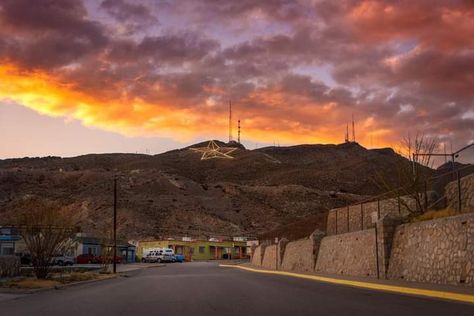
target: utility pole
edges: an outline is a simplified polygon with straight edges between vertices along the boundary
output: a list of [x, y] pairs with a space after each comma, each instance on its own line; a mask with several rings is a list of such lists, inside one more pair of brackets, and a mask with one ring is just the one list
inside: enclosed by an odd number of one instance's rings
[[117, 226], [117, 176], [115, 176], [114, 179], [114, 196], [113, 217], [113, 237], [114, 241], [113, 250], [113, 259], [112, 257], [113, 263], [113, 272], [115, 275], [116, 271], [116, 266], [117, 246], [116, 232]]

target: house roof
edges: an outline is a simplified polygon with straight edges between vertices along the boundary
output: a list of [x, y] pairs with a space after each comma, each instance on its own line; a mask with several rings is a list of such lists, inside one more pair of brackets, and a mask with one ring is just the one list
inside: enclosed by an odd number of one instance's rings
[[[79, 236], [80, 237], [75, 237], [75, 240], [80, 243], [84, 244], [93, 245], [103, 245], [112, 246], [113, 244], [113, 240], [99, 238], [95, 237], [91, 237]], [[135, 246], [131, 244], [126, 241], [121, 240], [117, 240], [117, 247], [125, 247], [134, 248]]]

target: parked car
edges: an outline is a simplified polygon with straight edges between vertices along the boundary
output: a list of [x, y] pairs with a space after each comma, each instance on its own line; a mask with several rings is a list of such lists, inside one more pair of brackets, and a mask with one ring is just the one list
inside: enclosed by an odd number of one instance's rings
[[55, 265], [61, 266], [74, 265], [75, 262], [74, 257], [70, 256], [62, 255], [57, 255], [51, 258], [51, 260], [52, 264]]
[[97, 263], [98, 261], [97, 257], [95, 255], [91, 254], [82, 254], [76, 257], [76, 263], [79, 264], [88, 264]]
[[151, 251], [143, 257], [141, 261], [144, 263], [151, 263], [160, 262], [163, 260], [163, 256], [161, 252], [159, 251]]
[[184, 255], [178, 254], [176, 254], [175, 257], [175, 262], [179, 262], [181, 263], [185, 261], [185, 259]]
[[175, 256], [174, 254], [168, 254], [166, 253], [162, 255], [162, 258], [160, 262], [174, 262], [176, 261]]
[[[109, 263], [113, 263], [112, 256], [100, 256], [96, 257], [96, 263], [102, 263], [100, 264]], [[114, 258], [115, 263], [119, 264], [124, 263], [124, 258], [120, 256], [115, 256], [115, 260]]]

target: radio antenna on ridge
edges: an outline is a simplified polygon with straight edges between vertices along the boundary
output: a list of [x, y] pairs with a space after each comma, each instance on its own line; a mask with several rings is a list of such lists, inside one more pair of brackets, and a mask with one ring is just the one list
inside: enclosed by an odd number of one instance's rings
[[349, 128], [347, 122], [346, 124], [346, 129], [345, 138], [345, 142], [348, 143], [349, 141]]
[[354, 114], [352, 114], [352, 141], [355, 142], [356, 142], [355, 133], [355, 125], [354, 118]]
[[238, 142], [240, 145], [241, 141], [241, 137], [240, 139], [241, 131], [240, 118], [238, 121]]
[[229, 144], [232, 140], [232, 107], [230, 99], [229, 102]]

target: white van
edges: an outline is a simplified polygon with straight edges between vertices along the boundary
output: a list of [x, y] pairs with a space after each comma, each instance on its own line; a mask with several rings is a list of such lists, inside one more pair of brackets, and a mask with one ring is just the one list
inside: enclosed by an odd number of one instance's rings
[[155, 248], [151, 249], [144, 249], [144, 255], [142, 258], [142, 262], [154, 263], [155, 262], [161, 263], [162, 262], [175, 262], [175, 257], [174, 250], [169, 248], [163, 248], [165, 249], [158, 248]]
[[175, 254], [173, 249], [167, 248], [165, 248], [160, 250], [161, 257], [161, 261], [166, 262], [175, 262]]

